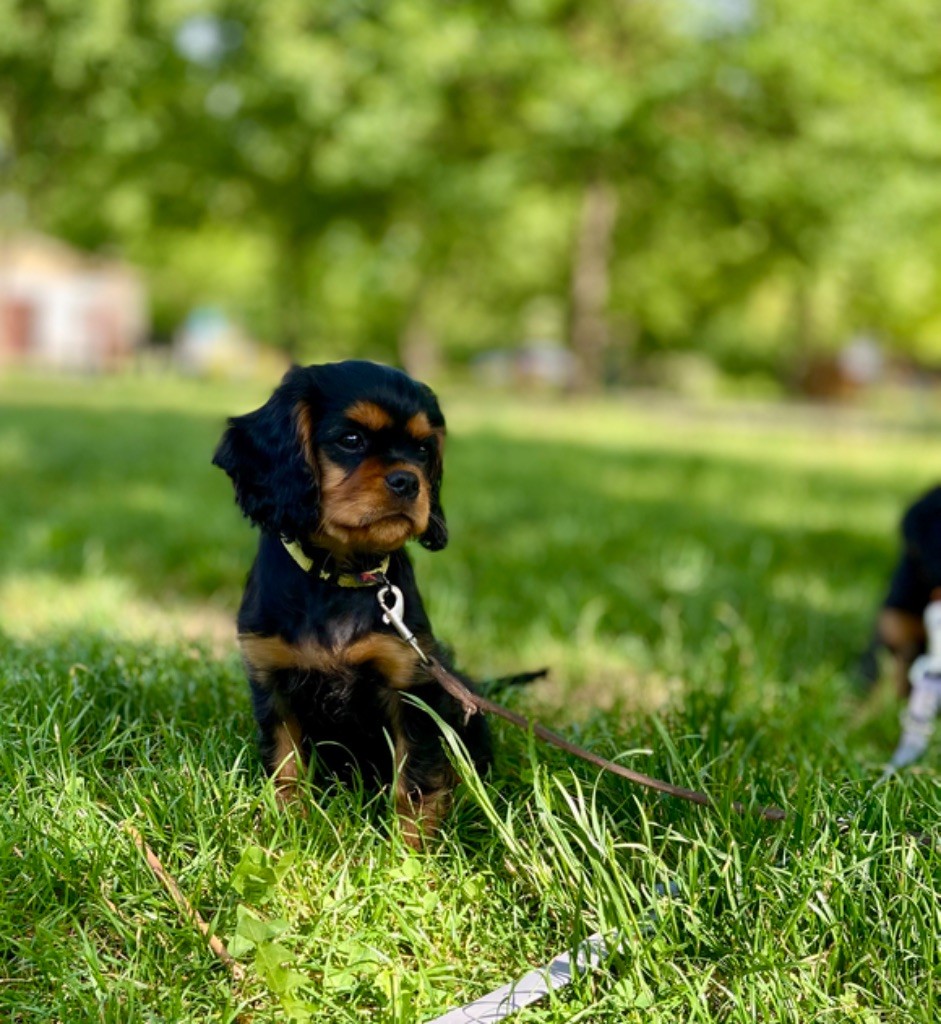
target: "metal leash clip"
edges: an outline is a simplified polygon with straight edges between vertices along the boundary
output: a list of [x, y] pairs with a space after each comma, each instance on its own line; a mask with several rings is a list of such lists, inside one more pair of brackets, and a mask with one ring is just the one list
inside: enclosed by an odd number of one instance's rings
[[[392, 626], [402, 639], [412, 647], [423, 663], [428, 664], [429, 659], [419, 645], [415, 636], [404, 622], [404, 597], [399, 587], [387, 582], [377, 593], [377, 600], [384, 613], [382, 617], [383, 622]], [[391, 603], [387, 603], [387, 597], [391, 598]]]

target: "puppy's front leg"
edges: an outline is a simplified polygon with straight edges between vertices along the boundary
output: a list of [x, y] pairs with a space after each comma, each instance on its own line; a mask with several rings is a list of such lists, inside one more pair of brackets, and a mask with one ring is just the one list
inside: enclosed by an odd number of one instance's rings
[[[425, 710], [400, 699], [396, 693], [392, 723], [398, 772], [395, 796], [396, 808], [405, 841], [412, 848], [420, 848], [424, 840], [434, 836], [451, 805], [452, 792], [459, 780], [446, 755], [443, 736], [436, 722]], [[440, 692], [437, 686], [417, 687], [418, 696], [431, 705], [440, 704]], [[434, 709], [440, 713], [443, 709], [439, 706]]]
[[291, 802], [296, 796], [298, 779], [303, 775], [306, 769], [302, 751], [302, 732], [297, 719], [289, 713], [280, 713], [274, 696], [266, 684], [250, 679], [254, 710], [259, 732], [259, 746], [266, 772], [274, 779], [277, 799], [282, 806]]
[[451, 789], [448, 787], [430, 790], [423, 789], [418, 785], [410, 786], [410, 782], [403, 773], [399, 778], [396, 793], [396, 809], [403, 837], [407, 845], [416, 850], [421, 849], [425, 840], [433, 838], [451, 805]]

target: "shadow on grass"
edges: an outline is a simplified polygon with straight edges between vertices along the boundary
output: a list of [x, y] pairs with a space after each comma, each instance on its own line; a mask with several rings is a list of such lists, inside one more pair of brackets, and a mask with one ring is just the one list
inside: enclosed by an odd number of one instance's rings
[[252, 539], [234, 507], [228, 482], [209, 463], [221, 425], [211, 418], [141, 411], [130, 416], [122, 412], [48, 407], [17, 408], [0, 413], [0, 463], [6, 488], [0, 512], [5, 543], [0, 548], [0, 573], [46, 572], [68, 581], [102, 572], [129, 578], [138, 592], [150, 596], [178, 595], [189, 598], [204, 598], [223, 589], [233, 598], [251, 557]]
[[[432, 611], [457, 596], [492, 648], [518, 649], [521, 637], [544, 634], [570, 641], [584, 627], [598, 644], [629, 635], [656, 646], [665, 631], [665, 615], [675, 621], [678, 645], [690, 656], [716, 640], [718, 619], [743, 624], [759, 654], [783, 679], [803, 671], [810, 662], [846, 666], [862, 645], [894, 556], [894, 515], [906, 496], [893, 493], [894, 484], [829, 468], [779, 467], [769, 451], [766, 462], [717, 451], [707, 456], [665, 449], [640, 436], [619, 447], [537, 441], [481, 432], [457, 439], [451, 444], [445, 496], [454, 542], [444, 555], [416, 554]], [[128, 581], [134, 592], [154, 600], [214, 601], [234, 611], [254, 547], [254, 533], [236, 510], [227, 478], [209, 464], [223, 422], [214, 415], [60, 407], [50, 403], [0, 412], [0, 463], [5, 481], [0, 572], [9, 578], [41, 574], [72, 583], [104, 574]], [[444, 638], [463, 648], [460, 634]]]

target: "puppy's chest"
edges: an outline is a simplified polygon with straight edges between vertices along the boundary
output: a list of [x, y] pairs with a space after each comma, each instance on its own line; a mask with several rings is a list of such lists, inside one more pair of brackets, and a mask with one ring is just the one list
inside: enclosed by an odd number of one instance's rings
[[281, 635], [241, 634], [238, 639], [242, 655], [254, 678], [260, 682], [271, 682], [277, 672], [294, 671], [326, 677], [330, 681], [355, 685], [358, 679], [368, 674], [372, 677], [378, 676], [381, 684], [397, 690], [403, 690], [413, 686], [420, 674], [417, 655], [394, 634], [373, 628], [351, 628], [349, 624], [340, 622], [333, 629], [329, 623], [316, 630], [303, 630], [289, 640]]

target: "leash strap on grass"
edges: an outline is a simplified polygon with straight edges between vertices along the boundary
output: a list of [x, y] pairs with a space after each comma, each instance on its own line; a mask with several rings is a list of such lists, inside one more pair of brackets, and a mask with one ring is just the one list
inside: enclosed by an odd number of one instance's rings
[[[602, 770], [619, 776], [631, 782], [659, 792], [705, 806], [714, 806], [714, 801], [706, 794], [657, 779], [624, 767], [573, 743], [542, 725], [506, 708], [487, 698], [472, 692], [455, 676], [433, 659], [428, 659], [427, 668], [440, 685], [460, 703], [468, 716], [481, 711], [493, 714], [526, 731], [530, 730], [540, 739], [594, 765]], [[760, 807], [755, 809], [755, 813], [768, 820], [780, 821], [785, 819], [786, 813], [778, 807]], [[735, 800], [730, 806], [740, 815], [748, 812], [749, 808]]]
[[584, 973], [589, 968], [598, 966], [607, 954], [608, 950], [600, 933], [596, 933], [579, 945], [574, 958], [567, 952], [556, 957], [548, 965], [532, 971], [515, 981], [501, 987], [473, 1002], [433, 1020], [428, 1024], [493, 1024], [542, 998], [550, 992], [568, 985], [576, 974]]
[[[629, 769], [580, 747], [538, 723], [514, 712], [487, 698], [470, 691], [463, 682], [423, 651], [416, 638], [404, 621], [404, 597], [400, 589], [383, 578], [383, 587], [377, 592], [377, 600], [384, 613], [383, 621], [393, 626], [400, 638], [412, 648], [433, 677], [465, 709], [465, 721], [477, 712], [485, 712], [498, 716], [525, 731], [532, 731], [538, 738], [598, 767], [602, 770], [619, 776], [633, 783], [682, 799], [705, 806], [714, 807], [714, 801], [706, 794], [666, 782]], [[760, 807], [755, 812], [765, 819], [778, 821], [786, 819], [785, 811], [775, 807]], [[730, 805], [737, 813], [744, 814], [749, 810], [742, 803], [735, 801]]]

